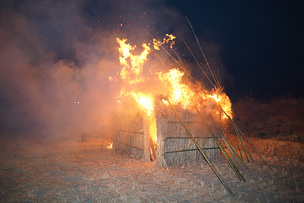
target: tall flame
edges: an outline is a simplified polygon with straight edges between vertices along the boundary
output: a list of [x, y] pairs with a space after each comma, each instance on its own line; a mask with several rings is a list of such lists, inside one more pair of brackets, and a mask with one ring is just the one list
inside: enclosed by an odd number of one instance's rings
[[[139, 91], [140, 87], [144, 84], [145, 78], [143, 75], [143, 67], [147, 60], [148, 55], [151, 51], [150, 44], [142, 43], [142, 52], [138, 55], [134, 55], [133, 52], [136, 48], [136, 45], [132, 46], [127, 43], [127, 39], [120, 39], [116, 39], [120, 46], [118, 47], [119, 55], [119, 59], [122, 66], [120, 73], [120, 77], [128, 87], [128, 90], [122, 89], [120, 96], [130, 96], [138, 103], [149, 118], [149, 127], [150, 135], [153, 141], [156, 142], [156, 124], [154, 112], [154, 100], [156, 95], [154, 95], [150, 92]], [[214, 90], [210, 92], [207, 90], [200, 87], [193, 88], [188, 81], [183, 78], [184, 74], [185, 73], [176, 68], [173, 68], [167, 72], [159, 72], [154, 74], [158, 76], [159, 81], [164, 85], [167, 92], [167, 99], [174, 105], [180, 105], [185, 109], [201, 108], [205, 106], [212, 106], [210, 103], [216, 104], [222, 108], [209, 107], [215, 112], [222, 115], [222, 119], [227, 118], [226, 115], [221, 113], [221, 109], [225, 111], [231, 118], [232, 116], [231, 103], [229, 98], [223, 91], [219, 91]], [[170, 49], [174, 44], [175, 36], [167, 34], [165, 38], [161, 42], [153, 38], [153, 43], [154, 49], [159, 50], [159, 47], [166, 43], [170, 43]], [[114, 81], [110, 76], [109, 80]], [[163, 100], [166, 105], [167, 101]]]
[[150, 48], [146, 43], [142, 44], [143, 50], [140, 55], [134, 55], [130, 52], [135, 49], [136, 49], [136, 44], [135, 46], [131, 46], [131, 45], [126, 43], [127, 39], [120, 39], [118, 38], [116, 39], [120, 46], [118, 49], [119, 53], [120, 64], [123, 66], [120, 73], [121, 79], [126, 80], [131, 84], [142, 82], [144, 80], [141, 76], [141, 74], [143, 70], [143, 64], [146, 62], [148, 54], [150, 53]]
[[189, 86], [183, 83], [182, 82], [182, 78], [184, 74], [184, 73], [175, 68], [170, 70], [166, 73], [159, 72], [158, 74], [160, 81], [164, 82], [168, 82], [171, 88], [170, 89], [168, 98], [172, 104], [181, 104], [185, 110], [189, 105], [194, 95], [194, 93], [190, 88]]
[[120, 63], [122, 67], [120, 74], [121, 79], [129, 85], [131, 89], [129, 92], [124, 89], [123, 88], [119, 96], [131, 96], [142, 108], [148, 117], [149, 129], [149, 134], [154, 143], [156, 143], [156, 122], [154, 112], [154, 101], [153, 96], [148, 93], [142, 92], [137, 90], [137, 86], [139, 86], [144, 82], [143, 71], [143, 66], [147, 59], [148, 55], [151, 51], [149, 45], [145, 43], [142, 44], [143, 51], [139, 55], [135, 55], [131, 52], [136, 49], [136, 45], [132, 47], [130, 44], [126, 43], [127, 39], [120, 39], [118, 38], [116, 39], [120, 46], [118, 49], [119, 53], [119, 57]]

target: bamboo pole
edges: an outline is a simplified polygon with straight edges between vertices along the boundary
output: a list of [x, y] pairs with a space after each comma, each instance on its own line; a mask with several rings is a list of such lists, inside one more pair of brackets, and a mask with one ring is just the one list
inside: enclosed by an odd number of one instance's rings
[[246, 182], [246, 180], [240, 172], [239, 170], [233, 161], [224, 149], [223, 147], [216, 137], [214, 135], [214, 138], [216, 142], [220, 148], [229, 164], [234, 171], [236, 175], [239, 179], [240, 180]]
[[227, 139], [220, 129], [218, 129], [219, 134], [221, 135], [224, 140], [225, 143], [230, 152], [235, 156], [238, 161], [239, 159], [239, 161], [245, 169], [249, 170], [249, 168], [240, 156], [238, 155], [233, 147]]
[[[199, 150], [196, 148], [194, 149], [185, 149], [181, 150], [171, 151], [165, 152], [165, 154], [175, 153], [184, 152], [191, 151], [195, 151]], [[201, 149], [207, 150], [214, 149], [221, 149], [218, 147], [205, 147]]]
[[[238, 136], [240, 139], [241, 144], [243, 148], [244, 152], [248, 162], [249, 162], [249, 161], [248, 156], [250, 157], [252, 161], [253, 159], [249, 151], [246, 146], [243, 142], [243, 139], [241, 139], [241, 136], [239, 131], [235, 123], [233, 121], [233, 125], [237, 132]], [[248, 155], [247, 157], [247, 152], [248, 154]]]
[[186, 125], [178, 114], [173, 106], [169, 100], [167, 100], [174, 112], [178, 118], [180, 122], [183, 126], [189, 136], [189, 138], [190, 136], [193, 143], [194, 143], [204, 158], [215, 174], [226, 189], [233, 197], [234, 195], [234, 193], [233, 193], [225, 182], [217, 171], [208, 158], [202, 150], [198, 143], [197, 142], [193, 137], [193, 136]]
[[239, 142], [239, 136], [238, 138], [236, 130], [233, 125], [234, 134], [238, 149], [239, 154], [239, 158], [240, 157], [242, 161], [244, 161], [243, 158], [241, 151], [240, 145]]
[[[218, 126], [214, 119], [213, 119], [212, 115], [208, 114], [213, 123], [214, 126], [217, 130], [219, 135], [223, 138], [226, 145], [228, 149], [232, 155], [233, 158], [234, 156], [234, 161], [237, 165], [237, 159], [240, 162], [243, 167], [244, 168], [248, 170], [249, 170], [248, 166], [245, 163], [242, 158], [238, 155], [236, 151], [233, 147], [229, 142], [224, 134]], [[198, 112], [200, 112], [198, 108], [196, 106], [195, 110]]]
[[[245, 178], [243, 176], [240, 172], [239, 170], [231, 158], [227, 153], [222, 145], [212, 131], [209, 125], [208, 127], [207, 125], [209, 132], [219, 147], [224, 156], [229, 164], [231, 168], [232, 168], [236, 175], [239, 179], [240, 180], [246, 182]], [[199, 110], [197, 109], [196, 108], [197, 113], [202, 117], [202, 116]]]
[[[185, 45], [188, 49], [190, 53], [196, 62], [199, 67], [202, 71], [206, 77], [215, 89], [216, 88], [216, 84], [215, 86], [209, 77], [208, 77], [207, 73], [203, 70], [198, 61], [194, 55], [190, 48], [187, 44], [183, 38], [181, 38]], [[208, 65], [208, 62], [207, 63]]]
[[237, 131], [238, 129], [239, 131], [250, 145], [253, 149], [258, 155], [265, 164], [266, 165], [267, 165], [270, 170], [273, 170], [267, 162], [262, 156], [255, 148], [252, 144], [248, 139], [242, 132], [239, 128], [230, 117], [222, 108], [220, 105], [220, 107], [221, 109], [229, 119], [236, 127]]
[[248, 162], [249, 162], [249, 161], [246, 151], [247, 147], [246, 150], [244, 146], [243, 140], [242, 140], [238, 130], [237, 129], [234, 124], [233, 122], [233, 126], [234, 126], [237, 137], [239, 140], [241, 146], [244, 152], [246, 158]]
[[144, 151], [144, 149], [138, 147], [128, 144], [121, 142], [116, 139], [111, 139], [114, 141], [119, 144], [127, 146], [138, 150]]
[[270, 170], [273, 170], [267, 162], [262, 156], [255, 148], [252, 144], [248, 139], [237, 126], [236, 126], [240, 132], [246, 140], [258, 155], [261, 159], [268, 167]]
[[211, 74], [212, 75], [215, 82], [217, 86], [220, 86], [220, 82], [219, 81], [216, 77], [211, 69], [207, 59], [203, 51], [198, 39], [192, 26], [192, 25], [187, 17], [186, 18], [186, 19], [194, 35], [200, 50], [203, 56], [207, 66], [208, 67]]

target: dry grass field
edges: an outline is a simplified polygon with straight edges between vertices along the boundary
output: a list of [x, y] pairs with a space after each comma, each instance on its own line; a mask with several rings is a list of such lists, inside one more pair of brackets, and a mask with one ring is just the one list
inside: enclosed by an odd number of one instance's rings
[[[281, 128], [274, 134], [267, 134], [271, 129], [266, 129], [266, 125], [262, 124], [266, 118], [259, 119], [250, 124], [252, 118], [241, 111], [239, 107], [240, 116], [237, 120], [244, 132], [249, 134], [250, 128], [254, 136], [248, 137], [261, 153], [273, 169], [272, 171], [254, 154], [255, 162], [248, 163], [251, 171], [241, 171], [248, 182], [240, 182], [236, 177], [224, 159], [220, 158], [213, 163], [235, 195], [231, 196], [225, 189], [206, 163], [192, 164], [162, 169], [157, 167], [154, 162], [144, 162], [114, 152], [110, 149], [105, 148], [100, 151], [102, 139], [98, 137], [88, 137], [87, 142], [81, 142], [79, 138], [72, 140], [55, 139], [51, 140], [1, 138], [0, 158], [0, 202], [143, 202], [304, 202], [304, 196], [304, 150], [303, 136], [295, 141], [295, 136], [291, 135], [292, 140], [287, 140], [289, 131], [283, 136], [279, 134]], [[255, 131], [251, 125], [264, 125], [263, 131], [257, 127]], [[297, 126], [295, 132], [299, 137], [301, 128]], [[257, 130], [266, 134], [259, 138]], [[277, 120], [273, 117], [267, 119], [273, 122]], [[292, 120], [293, 124], [289, 126], [295, 127], [296, 120]], [[241, 120], [246, 117], [250, 122]], [[285, 125], [284, 132], [288, 130]], [[277, 125], [275, 122], [270, 125]]]

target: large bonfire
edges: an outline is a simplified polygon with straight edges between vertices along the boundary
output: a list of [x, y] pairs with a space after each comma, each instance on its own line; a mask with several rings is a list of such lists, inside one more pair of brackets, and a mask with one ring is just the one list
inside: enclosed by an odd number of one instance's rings
[[[148, 116], [152, 119], [151, 123], [153, 126], [154, 112], [154, 104], [156, 99], [163, 98], [162, 100], [167, 106], [169, 102], [174, 105], [179, 105], [184, 109], [192, 111], [195, 109], [213, 111], [220, 115], [221, 113], [223, 119], [227, 119], [226, 115], [222, 113], [220, 107], [231, 117], [232, 117], [231, 103], [229, 98], [223, 91], [223, 87], [217, 86], [210, 90], [204, 89], [202, 85], [196, 81], [194, 85], [186, 76], [190, 74], [177, 62], [175, 66], [166, 71], [153, 72], [149, 69], [149, 76], [144, 75], [144, 66], [148, 61], [148, 57], [151, 52], [158, 51], [165, 44], [169, 44], [170, 49], [173, 49], [175, 36], [167, 34], [165, 38], [160, 41], [153, 38], [153, 45], [145, 43], [142, 44], [142, 50], [140, 54], [136, 55], [133, 53], [137, 49], [136, 45], [133, 46], [127, 43], [127, 39], [121, 39], [117, 38], [120, 63], [122, 67], [119, 75], [124, 84], [124, 88], [121, 88], [120, 97], [130, 96], [138, 103], [146, 114]], [[157, 78], [157, 82], [159, 85], [159, 91], [150, 91], [141, 87], [146, 87], [147, 77], [152, 77]], [[149, 134], [154, 135], [152, 138], [155, 143], [156, 139], [156, 132], [155, 132]], [[150, 131], [155, 131], [152, 127]], [[218, 105], [214, 105], [215, 102]]]
[[[219, 148], [240, 181], [246, 181], [238, 169], [237, 165], [241, 165], [242, 168], [249, 169], [241, 155], [244, 154], [248, 162], [251, 156], [243, 140], [244, 138], [264, 162], [267, 166], [267, 163], [252, 145], [238, 127], [234, 123], [230, 100], [223, 90], [219, 78], [211, 69], [197, 39], [198, 45], [207, 65], [210, 77], [203, 69], [184, 40], [182, 39], [192, 56], [203, 73], [210, 83], [212, 88], [208, 89], [205, 85], [193, 78], [181, 59], [173, 47], [175, 43], [175, 35], [167, 34], [165, 38], [161, 40], [153, 39], [152, 43], [143, 43], [141, 51], [134, 45], [127, 43], [127, 39], [123, 39], [117, 38], [119, 57], [120, 63], [122, 67], [117, 77], [119, 78], [110, 77], [109, 80], [114, 81], [121, 80], [123, 85], [119, 95], [118, 102], [124, 98], [131, 98], [136, 103], [138, 108], [141, 108], [147, 118], [149, 127], [149, 136], [155, 145], [157, 141], [156, 128], [155, 103], [160, 102], [172, 109], [179, 121], [182, 125], [196, 147], [219, 179], [230, 194], [233, 194], [207, 157], [181, 117], [180, 117], [175, 109], [177, 107], [201, 116], [206, 115], [212, 120], [216, 117], [218, 122], [227, 121], [231, 124], [238, 144], [239, 153], [237, 153], [227, 139], [218, 125], [213, 122], [213, 128], [209, 128], [211, 137], [213, 137]], [[149, 56], [152, 52], [163, 65], [161, 69], [157, 71], [149, 67]], [[173, 63], [166, 64], [157, 53], [162, 50], [168, 55]], [[176, 58], [171, 55], [169, 51], [175, 52]], [[223, 145], [217, 138], [223, 139]]]

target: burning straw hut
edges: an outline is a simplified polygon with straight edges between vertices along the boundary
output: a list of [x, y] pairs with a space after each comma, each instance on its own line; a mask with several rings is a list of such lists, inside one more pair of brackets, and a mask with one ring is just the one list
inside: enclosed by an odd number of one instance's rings
[[[156, 112], [152, 119], [148, 114], [138, 111], [132, 115], [131, 114], [121, 113], [115, 116], [115, 132], [113, 138], [113, 149], [116, 151], [125, 153], [132, 157], [146, 161], [156, 161], [157, 165], [161, 167], [191, 163], [202, 162], [204, 158], [201, 155], [199, 150], [195, 145], [191, 138], [188, 134], [187, 130], [190, 131], [194, 139], [204, 151], [209, 160], [213, 160], [221, 156], [221, 151], [214, 138], [210, 135], [210, 131], [206, 124], [211, 120], [204, 119], [196, 113], [178, 107], [176, 114], [167, 106], [163, 104], [159, 104]], [[220, 137], [216, 138], [221, 141]], [[182, 126], [186, 124], [186, 128]]]
[[[163, 167], [182, 164], [190, 162], [198, 162], [204, 160], [210, 166], [212, 170], [230, 194], [233, 194], [213, 165], [212, 161], [222, 154], [240, 181], [246, 181], [239, 169], [249, 169], [244, 161], [243, 156], [245, 156], [248, 162], [252, 158], [246, 145], [245, 140], [266, 164], [266, 162], [232, 120], [231, 103], [229, 98], [222, 90], [218, 76], [215, 75], [209, 66], [203, 53], [207, 66], [214, 81], [211, 80], [198, 62], [197, 63], [214, 88], [210, 91], [204, 89], [202, 85], [196, 81], [182, 64], [181, 60], [178, 56], [178, 61], [169, 54], [161, 45], [170, 42], [170, 48], [172, 48], [174, 36], [170, 35], [165, 35], [169, 38], [162, 41], [154, 40], [154, 50], [160, 50], [159, 46], [172, 58], [179, 68], [173, 68], [166, 72], [160, 71], [154, 74], [148, 71], [148, 78], [154, 78], [149, 84], [147, 89], [143, 88], [146, 79], [143, 70], [143, 64], [147, 61], [147, 57], [151, 50], [148, 44], [142, 44], [143, 50], [139, 55], [135, 55], [131, 52], [137, 47], [126, 43], [126, 39], [116, 39], [120, 46], [118, 50], [120, 54], [119, 59], [122, 66], [119, 76], [124, 83], [124, 87], [120, 93], [120, 97], [132, 98], [133, 104], [128, 103], [124, 105], [122, 113], [118, 113], [113, 119], [114, 128], [113, 143], [113, 147], [115, 151], [120, 151], [133, 157], [147, 161], [155, 159], [158, 166]], [[221, 118], [225, 118], [233, 130], [239, 150], [235, 151], [234, 147], [230, 144], [219, 125]], [[190, 52], [192, 53], [188, 46], [184, 41]], [[197, 61], [194, 54], [193, 58]]]

